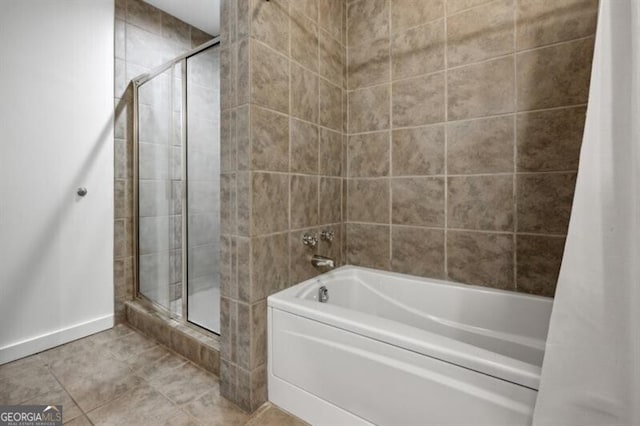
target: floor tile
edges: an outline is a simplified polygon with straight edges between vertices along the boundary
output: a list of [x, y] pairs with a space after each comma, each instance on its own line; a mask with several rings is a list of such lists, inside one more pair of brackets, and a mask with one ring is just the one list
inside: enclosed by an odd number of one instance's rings
[[216, 389], [187, 404], [183, 407], [185, 411], [205, 425], [218, 426], [240, 426], [245, 424], [249, 418], [249, 416], [232, 403], [221, 396], [217, 387]]
[[60, 389], [59, 384], [51, 374], [40, 357], [37, 356], [33, 358], [29, 357], [0, 366], [0, 400], [0, 404], [5, 405], [20, 404], [24, 402]]
[[92, 424], [87, 418], [87, 417], [83, 415], [63, 424], [70, 426], [91, 426]]
[[184, 404], [193, 401], [207, 392], [217, 388], [218, 384], [216, 377], [200, 369], [191, 363], [187, 363], [176, 368], [170, 371], [165, 374], [150, 381], [151, 385], [177, 404]]
[[21, 405], [62, 405], [63, 409], [63, 422], [68, 422], [78, 417], [84, 415], [80, 409], [75, 403], [70, 396], [59, 384], [57, 389], [48, 392], [30, 400], [21, 402]]
[[251, 419], [247, 424], [247, 426], [304, 426], [308, 424], [274, 406], [271, 406]]
[[164, 396], [147, 384], [144, 383], [139, 386], [131, 390], [126, 392], [119, 397], [103, 406], [88, 413], [88, 417], [95, 425], [154, 424], [176, 413], [177, 407]]
[[141, 353], [157, 345], [156, 342], [138, 333], [132, 333], [102, 345], [105, 347], [119, 360], [124, 361]]
[[51, 365], [51, 371], [83, 410], [87, 412], [112, 400], [142, 383], [142, 379], [132, 373], [126, 363], [116, 360], [109, 354], [101, 352], [68, 357], [58, 361], [54, 361]]

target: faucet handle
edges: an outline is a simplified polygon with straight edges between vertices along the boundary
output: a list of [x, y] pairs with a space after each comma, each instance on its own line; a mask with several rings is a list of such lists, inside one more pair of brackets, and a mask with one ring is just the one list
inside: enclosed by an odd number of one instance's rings
[[330, 242], [334, 239], [335, 233], [333, 230], [323, 230], [320, 235], [321, 239]]
[[314, 247], [316, 246], [318, 242], [318, 238], [316, 234], [312, 234], [306, 233], [303, 236], [303, 244], [307, 246]]

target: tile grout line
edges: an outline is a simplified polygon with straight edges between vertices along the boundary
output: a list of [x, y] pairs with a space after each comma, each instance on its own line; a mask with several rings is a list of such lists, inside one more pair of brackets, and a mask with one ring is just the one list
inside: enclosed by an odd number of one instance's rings
[[[448, 231], [448, 216], [449, 212], [448, 205], [449, 198], [448, 193], [448, 128], [448, 124], [443, 124], [444, 140], [444, 155], [443, 157], [444, 163], [444, 230], [443, 253], [444, 263], [443, 267], [445, 279], [449, 279], [448, 256], [448, 240], [449, 236]], [[448, 60], [448, 1], [443, 1], [444, 15], [444, 100], [444, 122], [448, 123], [449, 118], [448, 113], [448, 79], [449, 75]]]
[[513, 43], [514, 59], [513, 63], [514, 83], [514, 111], [516, 112], [513, 116], [513, 127], [514, 131], [513, 138], [513, 188], [512, 192], [513, 226], [514, 233], [512, 238], [513, 250], [512, 256], [513, 268], [513, 276], [512, 283], [514, 292], [518, 290], [517, 277], [517, 248], [518, 212], [518, 205], [517, 201], [518, 195], [517, 187], [518, 175], [518, 168], [517, 164], [518, 158], [518, 149], [517, 145], [518, 135], [517, 119], [518, 103], [518, 75], [517, 60], [518, 56], [517, 47], [517, 34], [518, 16], [516, 3], [512, 1], [513, 33]]

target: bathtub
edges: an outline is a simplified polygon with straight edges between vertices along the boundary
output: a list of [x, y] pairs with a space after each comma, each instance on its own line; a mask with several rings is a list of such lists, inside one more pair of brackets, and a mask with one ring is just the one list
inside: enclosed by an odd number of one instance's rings
[[[540, 372], [552, 303], [552, 299], [350, 266], [346, 266], [289, 288], [268, 298], [268, 400], [314, 425], [488, 425], [530, 425], [540, 379]], [[324, 286], [328, 291], [328, 301], [322, 304], [318, 299], [319, 289]]]

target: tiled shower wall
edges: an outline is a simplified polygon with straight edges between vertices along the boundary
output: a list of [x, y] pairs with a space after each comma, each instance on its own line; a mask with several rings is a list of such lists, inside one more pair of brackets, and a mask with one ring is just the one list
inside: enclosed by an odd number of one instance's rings
[[[344, 0], [224, 0], [222, 4], [221, 96], [222, 112], [221, 164], [222, 278], [221, 322], [221, 392], [244, 409], [252, 411], [266, 401], [266, 296], [319, 273], [310, 264], [311, 254], [318, 253], [334, 257], [340, 264], [342, 260], [343, 226], [342, 214], [345, 75]], [[317, 233], [324, 229], [333, 230], [337, 236], [331, 243], [322, 240], [315, 249], [301, 244], [304, 232]]]
[[347, 0], [348, 126], [347, 184], [347, 263], [549, 296], [554, 294], [570, 214], [587, 102], [598, 0]]
[[117, 321], [123, 321], [125, 315], [124, 302], [133, 298], [134, 285], [133, 280], [133, 201], [132, 196], [133, 184], [132, 93], [129, 83], [131, 79], [154, 68], [179, 55], [209, 40], [211, 36], [139, 0], [116, 0], [115, 21], [115, 111], [116, 118], [115, 131], [115, 246], [114, 250], [115, 312]]

